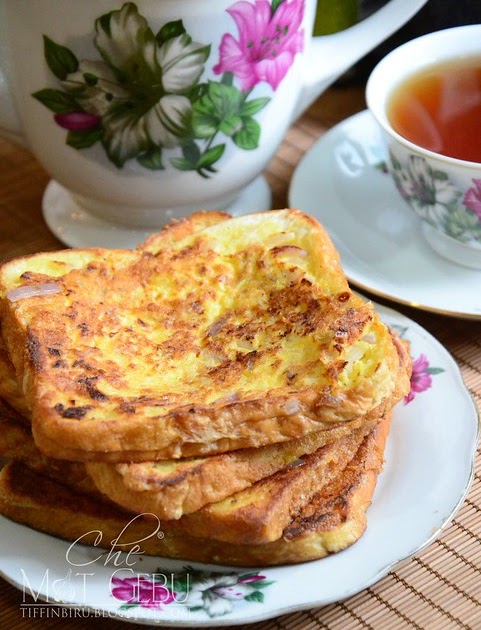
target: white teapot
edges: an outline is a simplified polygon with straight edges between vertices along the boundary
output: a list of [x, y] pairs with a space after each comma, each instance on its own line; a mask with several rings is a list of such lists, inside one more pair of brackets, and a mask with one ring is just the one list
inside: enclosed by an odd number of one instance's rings
[[270, 208], [270, 191], [260, 175], [279, 146], [289, 125], [319, 94], [354, 63], [409, 19], [427, 0], [392, 0], [364, 21], [334, 35], [311, 37], [316, 0], [138, 0], [129, 3], [122, 0], [0, 0], [0, 134], [26, 144], [52, 178], [43, 198], [44, 215], [53, 232], [68, 245], [131, 245], [173, 217], [180, 217], [198, 209], [261, 210]]

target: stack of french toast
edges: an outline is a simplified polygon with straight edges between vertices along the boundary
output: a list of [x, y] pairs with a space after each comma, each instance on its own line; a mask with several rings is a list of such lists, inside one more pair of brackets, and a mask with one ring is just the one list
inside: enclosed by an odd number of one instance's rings
[[142, 553], [226, 565], [261, 566], [312, 560], [348, 547], [364, 533], [367, 512], [381, 467], [393, 407], [409, 392], [411, 361], [406, 344], [384, 325], [370, 303], [352, 292], [340, 266], [338, 254], [323, 228], [311, 217], [296, 210], [280, 210], [232, 218], [220, 212], [200, 212], [164, 228], [134, 250], [74, 249], [42, 253], [5, 262], [0, 268], [0, 454], [6, 462], [0, 474], [0, 513], [9, 519], [61, 538], [110, 547], [114, 540], [124, 552], [140, 540]]

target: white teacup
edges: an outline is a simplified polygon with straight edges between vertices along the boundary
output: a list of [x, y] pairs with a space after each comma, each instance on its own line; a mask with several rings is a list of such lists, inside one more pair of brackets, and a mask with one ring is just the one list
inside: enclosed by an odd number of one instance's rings
[[374, 69], [367, 83], [366, 94], [368, 108], [382, 128], [389, 155], [388, 168], [401, 197], [405, 200], [421, 219], [421, 229], [426, 240], [437, 253], [453, 262], [469, 267], [481, 269], [481, 163], [446, 156], [413, 143], [394, 130], [387, 113], [393, 93], [412, 76], [438, 65], [477, 57], [481, 66], [481, 24], [446, 29], [421, 36], [404, 44], [384, 57]]
[[180, 217], [200, 208], [254, 211], [270, 208], [270, 191], [259, 175], [275, 152], [292, 120], [346, 69], [406, 21], [427, 0], [392, 0], [368, 19], [341, 33], [319, 38], [311, 38], [316, 0], [143, 0], [128, 3], [121, 0], [0, 0], [0, 126], [7, 137], [23, 140], [52, 177], [43, 200], [44, 215], [53, 232], [68, 245], [131, 245], [173, 217]]

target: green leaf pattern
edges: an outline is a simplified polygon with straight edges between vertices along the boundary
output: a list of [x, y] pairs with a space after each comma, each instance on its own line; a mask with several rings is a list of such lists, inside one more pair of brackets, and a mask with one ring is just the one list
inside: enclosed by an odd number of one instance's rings
[[[134, 158], [144, 169], [161, 170], [169, 166], [182, 171], [194, 171], [203, 177], [210, 177], [217, 169], [213, 167], [224, 155], [229, 142], [246, 151], [257, 149], [261, 138], [261, 126], [254, 118], [270, 101], [269, 97], [248, 98], [249, 93], [241, 91], [234, 84], [232, 72], [225, 72], [219, 81], [201, 81], [212, 46], [191, 40], [181, 19], [166, 23], [155, 33], [133, 2], [126, 2], [121, 8], [102, 15], [95, 22], [94, 45], [99, 54], [99, 59], [78, 59], [72, 51], [44, 35], [44, 52], [47, 65], [59, 83], [58, 88], [48, 87], [31, 95], [56, 115], [64, 115], [61, 125], [67, 129], [66, 144], [79, 150], [101, 143], [109, 160], [119, 168]], [[76, 127], [74, 117], [69, 127], [69, 115], [81, 113], [91, 114], [92, 126], [87, 129]], [[272, 5], [274, 11], [280, 3], [274, 1]]]
[[68, 76], [68, 74], [76, 71], [78, 67], [78, 61], [74, 54], [67, 48], [57, 44], [52, 40], [46, 36], [44, 36], [44, 48], [46, 61], [49, 68], [58, 79], [63, 80]]
[[481, 219], [475, 211], [465, 205], [466, 191], [459, 188], [444, 171], [432, 169], [425, 158], [415, 155], [409, 155], [406, 161], [402, 161], [391, 152], [390, 154], [391, 170], [396, 187], [402, 196], [419, 216], [440, 231], [462, 242], [481, 244]]
[[74, 98], [73, 96], [68, 93], [53, 89], [47, 88], [34, 93], [33, 96], [54, 113], [70, 113], [79, 111], [79, 101]]

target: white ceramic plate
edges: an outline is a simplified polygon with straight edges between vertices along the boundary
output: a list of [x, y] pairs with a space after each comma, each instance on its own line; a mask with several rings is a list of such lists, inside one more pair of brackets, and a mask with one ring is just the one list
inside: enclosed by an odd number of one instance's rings
[[[423, 328], [395, 311], [378, 307], [383, 319], [411, 342], [416, 379], [414, 400], [396, 407], [386, 451], [386, 463], [369, 510], [367, 531], [357, 543], [345, 551], [321, 560], [292, 566], [254, 570], [225, 569], [143, 556], [120, 557], [96, 549], [76, 546], [70, 551], [67, 543], [0, 518], [0, 563], [2, 576], [20, 589], [19, 600], [24, 616], [35, 614], [32, 609], [44, 607], [43, 618], [58, 616], [59, 604], [74, 608], [69, 613], [80, 614], [80, 608], [97, 616], [113, 616], [138, 623], [196, 627], [248, 623], [303, 609], [317, 607], [345, 599], [374, 583], [407, 558], [417, 553], [437, 537], [463, 502], [472, 478], [478, 428], [476, 408], [463, 382], [457, 365], [445, 349]], [[134, 602], [127, 603], [140, 574], [144, 575]], [[148, 598], [155, 592], [155, 600], [149, 607]]]
[[448, 261], [436, 254], [423, 238], [419, 219], [399, 196], [389, 175], [385, 170], [385, 151], [380, 130], [369, 112], [364, 111], [343, 121], [328, 132], [311, 148], [298, 165], [290, 187], [289, 204], [313, 215], [325, 226], [340, 253], [344, 271], [351, 282], [375, 294], [424, 310], [473, 319], [481, 319], [481, 271], [469, 269]]

